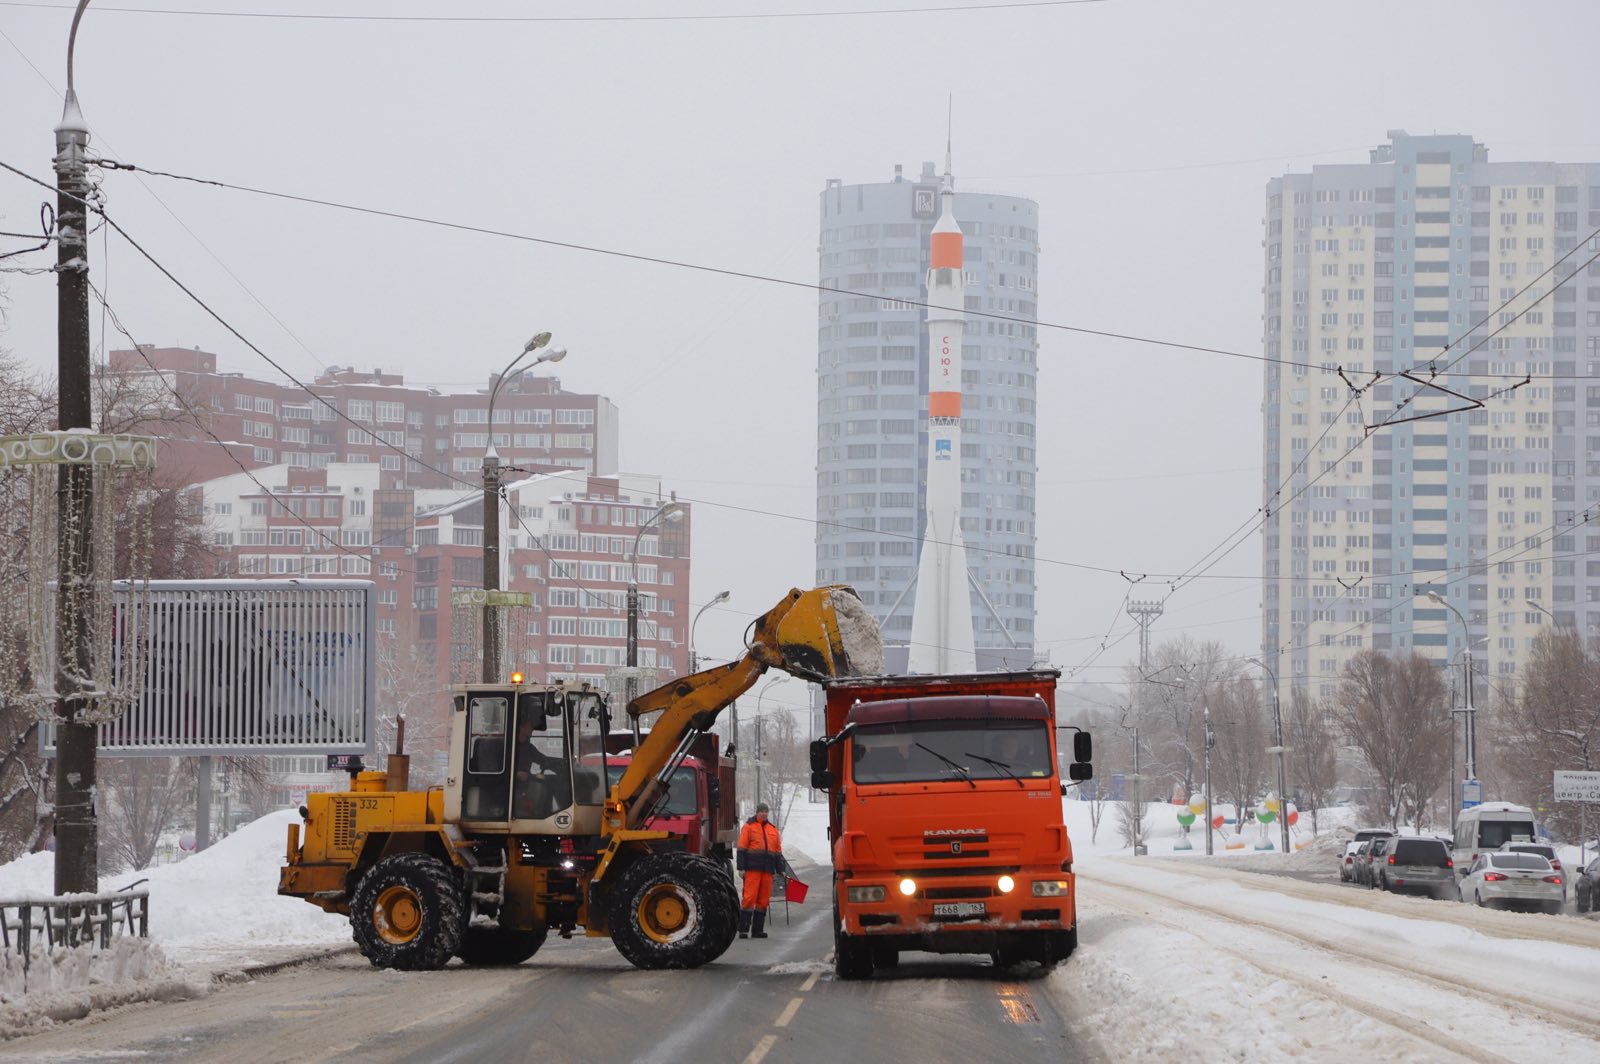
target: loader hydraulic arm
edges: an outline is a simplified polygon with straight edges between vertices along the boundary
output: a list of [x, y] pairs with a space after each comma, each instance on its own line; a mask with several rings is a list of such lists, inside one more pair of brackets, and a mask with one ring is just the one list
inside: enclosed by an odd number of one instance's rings
[[632, 717], [661, 712], [607, 800], [606, 822], [617, 827], [636, 828], [659, 791], [663, 775], [686, 737], [709, 730], [719, 712], [755, 684], [765, 670], [772, 666], [802, 678], [817, 679], [877, 673], [882, 668], [882, 644], [878, 627], [851, 587], [837, 585], [802, 591], [796, 589], [756, 621], [745, 655], [736, 661], [678, 679], [634, 699], [626, 708]]

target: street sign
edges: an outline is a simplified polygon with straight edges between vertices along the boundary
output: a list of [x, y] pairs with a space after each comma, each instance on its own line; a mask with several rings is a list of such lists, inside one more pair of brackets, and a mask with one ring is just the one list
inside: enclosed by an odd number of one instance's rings
[[1481, 781], [1475, 779], [1461, 780], [1460, 805], [1463, 809], [1481, 805], [1483, 790]]
[[1553, 775], [1554, 799], [1558, 801], [1571, 801], [1591, 803], [1600, 803], [1600, 771], [1555, 771]]

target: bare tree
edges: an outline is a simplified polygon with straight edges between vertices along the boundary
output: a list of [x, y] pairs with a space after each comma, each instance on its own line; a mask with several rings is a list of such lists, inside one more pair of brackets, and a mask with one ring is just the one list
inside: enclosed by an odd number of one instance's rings
[[1241, 676], [1219, 681], [1212, 694], [1211, 713], [1217, 740], [1211, 759], [1213, 783], [1220, 797], [1232, 801], [1241, 812], [1265, 791], [1269, 770], [1269, 757], [1265, 750], [1271, 743], [1257, 685], [1247, 678]]
[[1580, 829], [1580, 808], [1570, 803], [1556, 803], [1553, 797], [1553, 769], [1594, 770], [1600, 767], [1600, 661], [1574, 632], [1545, 630], [1536, 638], [1517, 690], [1499, 699], [1492, 727], [1495, 766], [1511, 798], [1547, 811], [1544, 818], [1556, 825], [1567, 838], [1576, 837]]
[[1293, 784], [1309, 806], [1313, 834], [1319, 833], [1318, 810], [1327, 805], [1338, 782], [1337, 758], [1338, 737], [1331, 704], [1326, 701], [1312, 702], [1297, 688], [1292, 691], [1288, 719], [1285, 724]]
[[1347, 664], [1333, 703], [1335, 717], [1349, 739], [1363, 753], [1373, 788], [1377, 812], [1395, 828], [1402, 822], [1419, 823], [1429, 800], [1447, 779], [1451, 756], [1451, 727], [1444, 684], [1434, 666], [1415, 652], [1406, 658], [1391, 657], [1375, 650], [1361, 650]]
[[102, 759], [99, 764], [100, 807], [97, 815], [101, 853], [105, 871], [146, 868], [154, 858], [161, 836], [174, 828], [193, 803], [195, 775], [192, 759], [135, 757]]
[[438, 684], [433, 661], [415, 644], [400, 648], [392, 638], [380, 638], [377, 669], [378, 733], [375, 737], [377, 755], [385, 757], [392, 752], [398, 719], [404, 717], [406, 724], [405, 751], [411, 758], [411, 785], [419, 788], [443, 783], [443, 773], [439, 767], [443, 756], [448, 754], [450, 715], [448, 691]]

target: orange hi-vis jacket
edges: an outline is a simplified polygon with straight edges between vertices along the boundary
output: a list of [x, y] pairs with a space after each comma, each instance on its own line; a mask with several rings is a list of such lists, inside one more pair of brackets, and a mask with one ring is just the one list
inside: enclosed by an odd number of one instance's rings
[[743, 851], [740, 866], [743, 871], [772, 874], [781, 868], [781, 836], [777, 827], [769, 821], [764, 823], [753, 817], [742, 828], [738, 842], [738, 848]]
[[744, 873], [741, 908], [747, 910], [765, 910], [770, 904], [774, 875], [783, 865], [780, 832], [774, 824], [753, 818], [742, 827], [738, 843], [737, 864]]

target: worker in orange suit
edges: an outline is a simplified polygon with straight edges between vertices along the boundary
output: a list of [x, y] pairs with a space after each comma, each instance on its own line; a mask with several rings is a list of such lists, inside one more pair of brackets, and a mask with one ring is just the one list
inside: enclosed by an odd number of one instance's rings
[[744, 824], [740, 834], [736, 856], [737, 869], [744, 873], [742, 898], [738, 932], [739, 937], [766, 938], [765, 923], [772, 892], [774, 875], [784, 864], [779, 829], [769, 821], [769, 806], [764, 802], [757, 804], [755, 815]]

